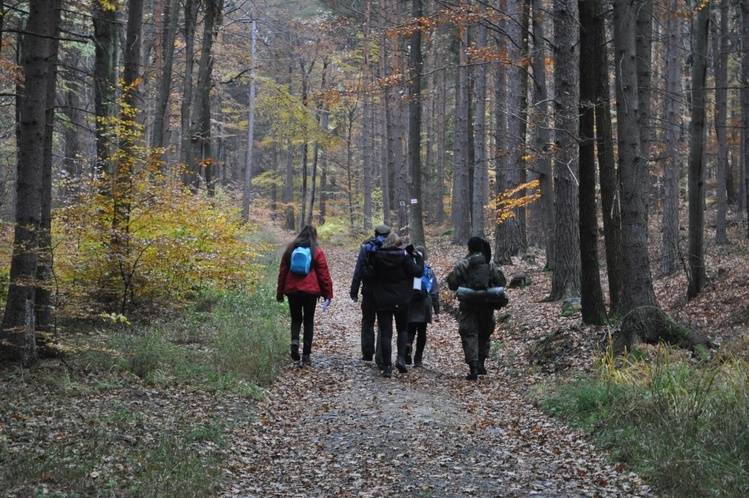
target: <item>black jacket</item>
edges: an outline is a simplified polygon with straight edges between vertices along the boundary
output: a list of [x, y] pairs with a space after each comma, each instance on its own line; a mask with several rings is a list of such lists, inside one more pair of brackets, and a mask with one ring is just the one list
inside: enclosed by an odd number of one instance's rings
[[376, 309], [387, 309], [394, 310], [407, 309], [413, 296], [413, 278], [421, 276], [424, 270], [423, 258], [416, 252], [409, 256], [403, 248], [393, 247], [382, 247], [370, 256], [375, 273], [371, 281], [367, 284], [374, 302]]

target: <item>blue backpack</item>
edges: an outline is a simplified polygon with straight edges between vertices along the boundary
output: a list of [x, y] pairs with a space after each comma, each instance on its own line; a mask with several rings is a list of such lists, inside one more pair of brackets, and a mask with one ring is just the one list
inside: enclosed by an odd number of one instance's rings
[[423, 274], [421, 278], [421, 290], [417, 293], [417, 297], [424, 298], [429, 295], [432, 288], [433, 282], [433, 273], [428, 266], [424, 265], [424, 270]]
[[303, 246], [298, 246], [292, 251], [290, 259], [290, 271], [295, 274], [303, 276], [309, 274], [312, 262], [312, 255], [309, 247]]

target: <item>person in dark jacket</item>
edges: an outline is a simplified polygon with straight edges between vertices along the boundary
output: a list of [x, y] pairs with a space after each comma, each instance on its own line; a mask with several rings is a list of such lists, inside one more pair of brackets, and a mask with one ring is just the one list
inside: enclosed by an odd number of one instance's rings
[[[458, 312], [459, 332], [463, 346], [465, 362], [469, 365], [469, 373], [465, 378], [469, 380], [477, 380], [479, 375], [486, 375], [485, 361], [489, 354], [491, 343], [491, 336], [495, 329], [494, 309], [485, 305], [474, 305], [460, 302]], [[504, 287], [507, 283], [504, 275], [491, 259], [491, 248], [487, 241], [479, 237], [471, 237], [468, 241], [467, 245], [469, 253], [466, 257], [458, 261], [446, 278], [447, 283], [450, 290], [456, 290], [460, 287], [467, 287], [474, 288], [472, 273], [477, 272], [480, 267], [482, 271], [486, 271], [486, 281], [484, 287]]]
[[430, 282], [428, 290], [425, 295], [421, 292], [414, 291], [414, 296], [409, 307], [408, 344], [405, 357], [406, 365], [411, 364], [411, 353], [414, 349], [414, 339], [416, 342], [415, 352], [413, 356], [413, 363], [416, 368], [422, 366], [424, 347], [425, 349], [427, 325], [433, 321], [439, 322], [440, 303], [439, 298], [439, 288], [436, 276], [426, 263], [428, 252], [426, 248], [418, 245], [415, 249], [425, 260], [423, 278], [428, 277]]
[[363, 243], [358, 254], [350, 289], [350, 296], [354, 303], [358, 301], [360, 289], [361, 289], [361, 309], [362, 313], [361, 326], [361, 343], [362, 361], [373, 361], [373, 356], [378, 365], [382, 365], [381, 353], [379, 347], [379, 330], [376, 337], [374, 328], [376, 317], [376, 311], [369, 290], [368, 278], [364, 276], [369, 256], [382, 246], [390, 232], [390, 227], [384, 224], [375, 227], [375, 237]]
[[[278, 277], [276, 298], [279, 303], [284, 301], [285, 294], [288, 298], [291, 321], [291, 343], [290, 350], [291, 358], [295, 361], [299, 361], [299, 337], [303, 324], [303, 336], [302, 365], [307, 366], [311, 365], [310, 355], [314, 329], [314, 317], [317, 300], [322, 296], [326, 301], [324, 307], [328, 305], [333, 298], [333, 285], [324, 252], [318, 245], [316, 229], [310, 225], [306, 225], [299, 234], [286, 248], [281, 259]], [[304, 276], [290, 271], [292, 253], [296, 247], [309, 247], [312, 257], [312, 263], [308, 273]]]
[[403, 249], [400, 237], [396, 233], [391, 233], [381, 248], [370, 256], [374, 272], [370, 285], [371, 296], [374, 302], [380, 333], [380, 346], [383, 362], [383, 377], [392, 377], [392, 352], [393, 318], [395, 322], [397, 335], [397, 357], [396, 366], [401, 373], [408, 373], [405, 363], [405, 352], [407, 344], [408, 308], [413, 295], [413, 278], [421, 276], [424, 268], [422, 256], [410, 245]]

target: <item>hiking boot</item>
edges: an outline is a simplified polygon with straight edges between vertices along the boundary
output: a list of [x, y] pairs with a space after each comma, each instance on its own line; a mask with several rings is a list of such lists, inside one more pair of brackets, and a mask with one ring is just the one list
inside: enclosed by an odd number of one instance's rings
[[478, 378], [478, 361], [471, 361], [469, 364], [469, 368], [470, 370], [466, 377], [467, 380], [476, 381]]
[[415, 360], [414, 363], [414, 367], [417, 368], [421, 368], [423, 366], [423, 362], [420, 360]]
[[478, 375], [487, 375], [487, 371], [485, 365], [485, 359], [479, 359], [478, 368], [477, 373], [478, 371]]
[[396, 361], [396, 366], [399, 372], [402, 373], [408, 373], [408, 369], [407, 369], [404, 357], [400, 356], [399, 355]]
[[361, 358], [362, 361], [370, 362], [373, 361], [373, 355], [371, 354], [363, 354]]
[[290, 348], [290, 353], [292, 360], [297, 361], [301, 360], [300, 359], [299, 350], [299, 345], [298, 341], [292, 341]]
[[406, 347], [405, 357], [404, 355], [405, 363], [407, 365], [411, 365], [412, 363], [412, 358], [411, 354], [412, 350], [412, 347], [409, 343]]
[[391, 378], [392, 376], [392, 366], [385, 366], [383, 367], [382, 376], [385, 378]]
[[310, 355], [306, 354], [302, 356], [302, 365], [305, 366], [311, 366], [311, 364]]

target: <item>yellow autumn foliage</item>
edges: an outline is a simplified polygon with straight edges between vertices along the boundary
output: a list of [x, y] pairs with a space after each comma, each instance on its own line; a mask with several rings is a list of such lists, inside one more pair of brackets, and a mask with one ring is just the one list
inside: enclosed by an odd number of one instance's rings
[[128, 216], [113, 227], [113, 217], [116, 195], [102, 194], [101, 183], [90, 181], [85, 185], [78, 185], [78, 195], [56, 210], [53, 223], [54, 265], [60, 306], [64, 314], [71, 316], [91, 316], [102, 313], [125, 313], [136, 309], [144, 312], [155, 311], [180, 304], [208, 290], [249, 288], [257, 280], [260, 268], [257, 257], [267, 248], [254, 246], [247, 241], [252, 228], [242, 224], [239, 212], [230, 198], [219, 194], [213, 197], [186, 189], [177, 178], [162, 175], [156, 170], [144, 170], [133, 174], [129, 196], [130, 208]]

